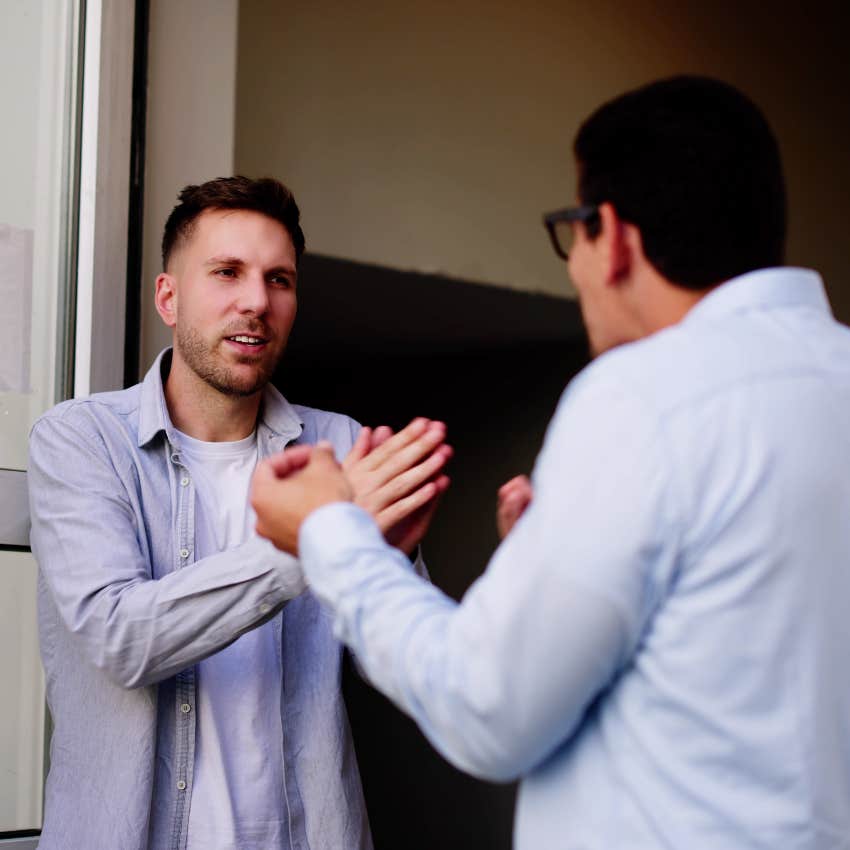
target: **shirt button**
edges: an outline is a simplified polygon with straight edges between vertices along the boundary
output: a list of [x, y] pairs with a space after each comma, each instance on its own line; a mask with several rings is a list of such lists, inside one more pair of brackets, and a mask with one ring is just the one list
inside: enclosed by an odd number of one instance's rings
[[186, 781], [181, 779], [177, 783], [177, 789], [181, 791], [183, 791], [186, 789], [187, 785]]
[[271, 610], [271, 606], [266, 603], [262, 603], [259, 607], [260, 613], [264, 615], [269, 613]]
[[185, 714], [188, 714], [191, 710], [191, 706], [187, 703], [183, 703], [181, 706], [181, 712]]
[[189, 550], [186, 548], [182, 548], [179, 553], [181, 558], [185, 559], [189, 557]]
[[183, 487], [184, 485], [184, 487], [188, 485], [190, 480], [188, 477], [184, 476], [185, 477], [182, 477], [180, 482]]

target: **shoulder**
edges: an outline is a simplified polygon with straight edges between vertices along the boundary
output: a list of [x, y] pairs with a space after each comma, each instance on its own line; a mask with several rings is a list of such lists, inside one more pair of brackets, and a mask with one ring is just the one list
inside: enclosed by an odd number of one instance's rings
[[689, 407], [724, 390], [743, 379], [747, 370], [739, 367], [747, 360], [744, 351], [737, 351], [732, 341], [716, 327], [693, 326], [678, 324], [657, 332], [641, 340], [619, 346], [595, 359], [575, 380], [577, 391], [594, 395], [628, 396], [640, 407], [660, 417], [665, 417], [677, 410]]
[[140, 394], [140, 384], [125, 390], [92, 394], [88, 397], [61, 402], [40, 416], [35, 422], [31, 431], [31, 444], [49, 440], [51, 435], [75, 433], [84, 438], [106, 440], [108, 436], [137, 429]]
[[642, 433], [647, 441], [655, 441], [677, 412], [691, 409], [708, 390], [712, 377], [704, 361], [711, 360], [699, 340], [674, 326], [641, 340], [619, 346], [597, 357], [568, 384], [559, 402], [550, 430], [555, 433], [567, 433], [571, 440], [586, 439], [601, 432], [609, 433], [611, 440], [621, 440], [623, 434]]

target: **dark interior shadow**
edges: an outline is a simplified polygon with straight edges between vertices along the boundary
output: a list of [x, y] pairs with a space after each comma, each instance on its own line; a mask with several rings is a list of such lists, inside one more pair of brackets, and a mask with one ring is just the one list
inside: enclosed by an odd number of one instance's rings
[[[457, 600], [481, 573], [498, 542], [494, 517], [496, 488], [513, 475], [530, 471], [564, 384], [586, 363], [586, 346], [574, 302], [316, 257], [305, 257], [301, 275], [297, 330], [275, 381], [291, 401], [347, 413], [365, 424], [401, 427], [417, 414], [443, 420], [456, 453], [449, 470], [452, 482], [422, 548], [434, 583]], [[465, 850], [510, 848], [515, 786], [493, 785], [461, 774], [438, 756], [412, 722], [348, 668], [343, 683], [377, 850]]]

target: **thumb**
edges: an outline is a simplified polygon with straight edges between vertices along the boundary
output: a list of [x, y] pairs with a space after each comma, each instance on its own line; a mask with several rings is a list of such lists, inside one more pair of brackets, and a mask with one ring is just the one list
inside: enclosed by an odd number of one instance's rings
[[308, 445], [298, 445], [287, 448], [283, 451], [273, 455], [266, 459], [263, 463], [269, 465], [277, 477], [282, 478], [287, 476], [306, 465], [312, 451], [312, 447]]
[[355, 441], [343, 462], [343, 468], [347, 468], [367, 455], [371, 447], [372, 439], [372, 429], [364, 425], [361, 429]]
[[332, 468], [337, 470], [342, 468], [336, 459], [334, 450], [332, 444], [326, 441], [321, 441], [315, 445], [312, 452], [309, 465], [320, 470], [325, 470]]

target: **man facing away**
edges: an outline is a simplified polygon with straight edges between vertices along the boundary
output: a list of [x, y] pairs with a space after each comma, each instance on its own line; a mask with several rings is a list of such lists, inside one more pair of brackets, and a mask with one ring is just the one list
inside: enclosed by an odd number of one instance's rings
[[559, 255], [567, 257], [596, 360], [566, 389], [533, 472], [533, 501], [522, 484], [508, 487], [500, 507], [501, 524], [510, 530], [483, 574], [458, 605], [418, 579], [384, 543], [368, 514], [347, 503], [351, 486], [326, 449], [292, 451], [257, 467], [253, 496], [260, 530], [282, 547], [299, 551], [310, 587], [332, 610], [338, 634], [353, 648], [371, 680], [415, 718], [437, 749], [458, 767], [494, 781], [521, 777], [514, 839], [519, 850], [718, 850], [837, 850], [850, 847], [850, 520], [850, 331], [833, 320], [819, 275], [783, 265], [785, 198], [777, 144], [758, 109], [738, 91], [714, 80], [681, 76], [641, 88], [605, 104], [583, 124], [575, 141], [579, 205], [545, 217]]
[[247, 490], [257, 461], [293, 443], [329, 442], [347, 465], [360, 497], [394, 544], [409, 552], [425, 532], [439, 493], [449, 481], [439, 472], [450, 454], [441, 424], [418, 419], [398, 434], [362, 429], [345, 416], [289, 404], [269, 382], [295, 320], [297, 267], [305, 246], [296, 203], [285, 186], [271, 179], [224, 178], [185, 188], [164, 229], [163, 271], [156, 280], [156, 308], [173, 333], [174, 346], [161, 354], [140, 386], [63, 403], [38, 420], [32, 432], [30, 470], [33, 551], [39, 563], [39, 628], [53, 730], [41, 849], [46, 850], [143, 850], [331, 850], [372, 847], [354, 752], [340, 688], [341, 647], [332, 637], [330, 620], [306, 588], [297, 561], [256, 536]]

